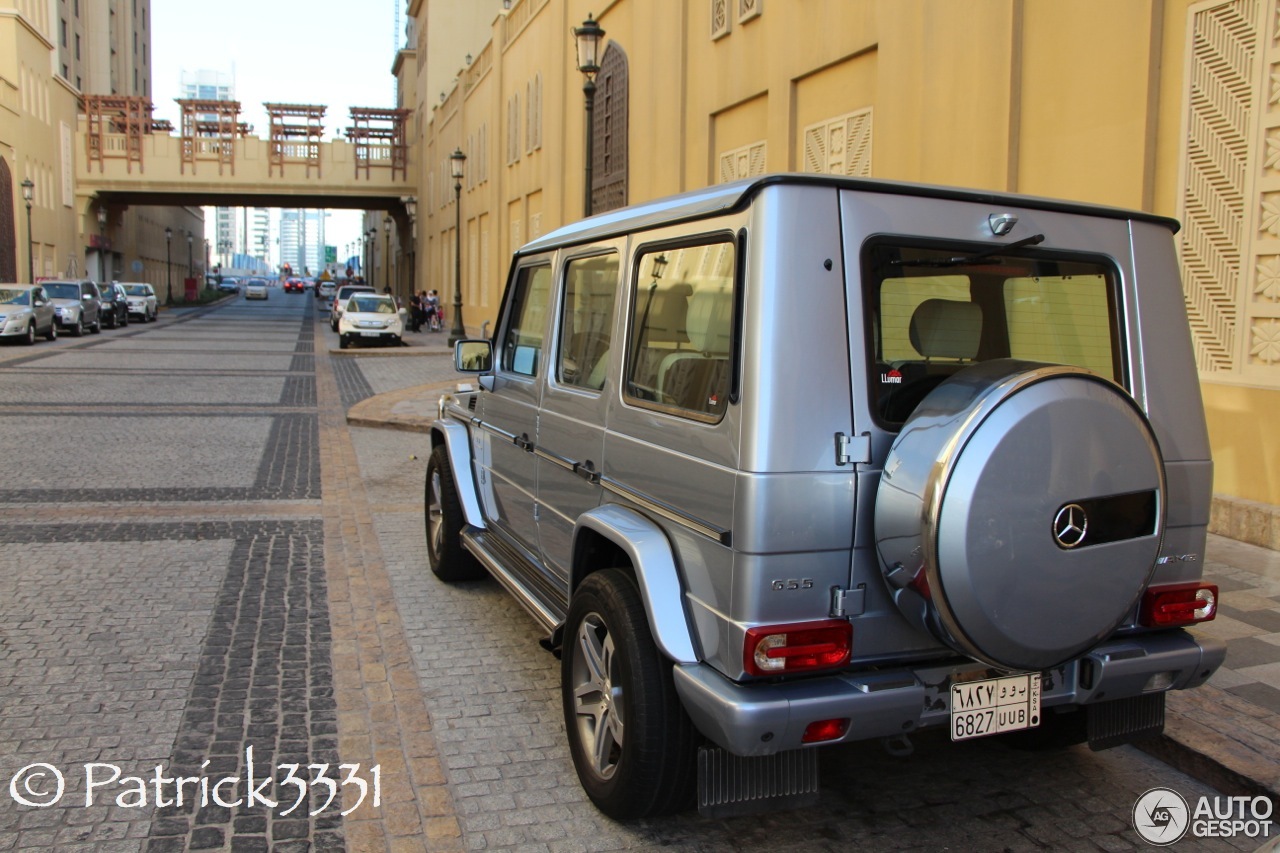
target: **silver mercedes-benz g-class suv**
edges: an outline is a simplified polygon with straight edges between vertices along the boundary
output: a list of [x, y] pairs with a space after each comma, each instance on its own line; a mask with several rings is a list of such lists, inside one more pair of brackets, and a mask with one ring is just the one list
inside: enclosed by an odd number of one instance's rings
[[424, 490], [429, 567], [446, 582], [492, 575], [545, 627], [548, 648], [560, 655], [565, 724], [580, 782], [600, 810], [622, 819], [691, 805], [719, 815], [751, 807], [753, 799], [803, 801], [816, 796], [816, 747], [877, 737], [902, 750], [910, 732], [946, 726], [953, 741], [994, 734], [1044, 746], [1088, 742], [1098, 750], [1162, 731], [1166, 691], [1201, 685], [1223, 661], [1225, 646], [1184, 629], [1215, 616], [1218, 589], [1200, 582], [1213, 473], [1174, 246], [1175, 221], [1144, 213], [1012, 195], [812, 175], [778, 175], [713, 187], [592, 217], [533, 241], [516, 252], [493, 340], [458, 342], [455, 362], [478, 380], [441, 400]]

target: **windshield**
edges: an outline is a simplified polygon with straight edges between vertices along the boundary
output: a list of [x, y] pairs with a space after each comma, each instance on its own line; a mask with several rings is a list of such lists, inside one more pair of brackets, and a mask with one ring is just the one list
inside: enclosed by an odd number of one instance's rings
[[134, 296], [145, 296], [149, 295], [145, 286], [139, 285], [128, 285], [124, 288], [127, 295]]
[[259, 279], [251, 279], [247, 282], [247, 286], [262, 287], [266, 286], [265, 280]]
[[79, 285], [74, 283], [45, 283], [44, 286], [47, 293], [52, 298], [79, 300], [81, 295]]
[[356, 296], [349, 302], [347, 310], [363, 313], [370, 313], [391, 314], [395, 313], [395, 309], [390, 299], [376, 296]]
[[30, 291], [25, 289], [0, 289], [0, 304], [25, 305], [30, 305]]

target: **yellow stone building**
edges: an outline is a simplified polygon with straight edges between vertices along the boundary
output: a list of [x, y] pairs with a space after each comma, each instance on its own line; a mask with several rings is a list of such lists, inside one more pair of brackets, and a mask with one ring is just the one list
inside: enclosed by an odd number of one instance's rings
[[[1214, 530], [1280, 548], [1280, 32], [1278, 0], [532, 0], [464, 4], [454, 0], [411, 0], [408, 5], [418, 41], [395, 65], [403, 106], [413, 112], [417, 195], [416, 286], [437, 288], [451, 302], [455, 243], [461, 246], [461, 288], [467, 325], [474, 333], [496, 318], [508, 255], [517, 245], [584, 214], [586, 110], [571, 32], [591, 14], [605, 32], [593, 112], [593, 205], [600, 210], [769, 171], [817, 171], [1066, 198], [1144, 210], [1181, 218], [1180, 252], [1216, 467]], [[457, 148], [468, 156], [457, 209], [448, 156]]]
[[[35, 278], [74, 276], [151, 282], [163, 296], [166, 277], [166, 226], [174, 233], [174, 274], [180, 282], [186, 271], [186, 233], [203, 249], [203, 215], [198, 207], [132, 207], [96, 205], [77, 190], [76, 165], [84, 159], [78, 135], [81, 96], [89, 94], [150, 96], [150, 0], [0, 0], [0, 281], [27, 281], [29, 267]], [[28, 179], [33, 185], [30, 212], [30, 253], [28, 249], [28, 215], [21, 184]]]

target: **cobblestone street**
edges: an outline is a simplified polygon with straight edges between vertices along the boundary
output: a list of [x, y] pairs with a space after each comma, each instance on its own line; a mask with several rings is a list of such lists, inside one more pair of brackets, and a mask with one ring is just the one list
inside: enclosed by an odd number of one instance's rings
[[[348, 425], [346, 410], [373, 395], [446, 382], [455, 375], [440, 345], [336, 353], [336, 340], [310, 298], [272, 292], [270, 300], [163, 313], [159, 323], [0, 351], [0, 417], [12, 455], [0, 478], [0, 805], [0, 850], [118, 851], [225, 850], [752, 850], [1127, 850], [1145, 847], [1131, 825], [1131, 810], [1142, 792], [1163, 785], [1191, 800], [1217, 792], [1135, 749], [1030, 754], [991, 740], [952, 745], [942, 736], [920, 735], [910, 757], [892, 757], [876, 742], [827, 749], [822, 757], [822, 799], [811, 808], [716, 822], [693, 813], [623, 825], [603, 817], [583, 795], [568, 755], [560, 707], [558, 662], [538, 646], [538, 627], [494, 581], [441, 585], [426, 568], [421, 501], [428, 442], [422, 433]], [[1178, 850], [1254, 850], [1262, 839], [1188, 839]]]

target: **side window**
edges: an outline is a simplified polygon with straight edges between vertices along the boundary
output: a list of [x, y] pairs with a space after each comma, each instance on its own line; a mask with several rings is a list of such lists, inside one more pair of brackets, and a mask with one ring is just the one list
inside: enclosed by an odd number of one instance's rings
[[625, 396], [628, 400], [707, 422], [719, 422], [727, 408], [730, 393], [734, 321], [736, 249], [728, 240], [699, 245], [648, 251], [639, 255], [635, 267], [638, 272], [630, 307], [632, 321], [626, 372]]
[[507, 321], [508, 325], [502, 336], [502, 370], [528, 376], [537, 376], [544, 342], [546, 314], [551, 290], [551, 267], [545, 266], [527, 267], [519, 270]]
[[560, 383], [591, 390], [600, 390], [604, 384], [609, 358], [615, 299], [618, 284], [619, 262], [616, 254], [571, 260], [565, 267], [564, 294], [560, 322], [560, 349], [556, 376]]

